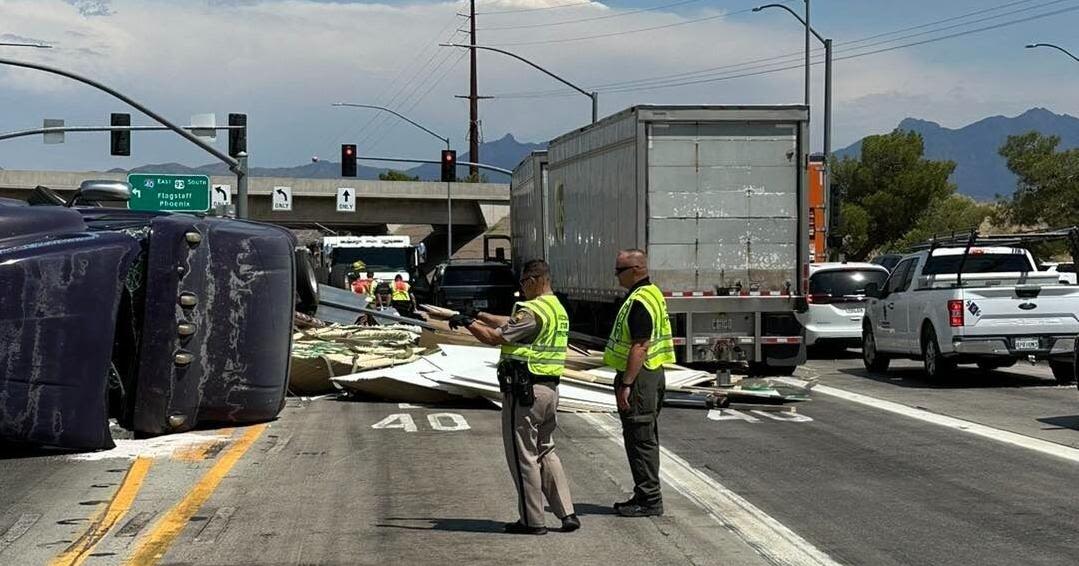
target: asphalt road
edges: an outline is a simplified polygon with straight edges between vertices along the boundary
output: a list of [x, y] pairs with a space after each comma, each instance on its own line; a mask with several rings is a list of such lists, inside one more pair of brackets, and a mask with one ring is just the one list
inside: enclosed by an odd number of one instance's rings
[[614, 517], [608, 505], [623, 498], [631, 485], [615, 419], [601, 415], [561, 415], [558, 442], [584, 528], [576, 533], [559, 533], [552, 514], [545, 538], [502, 535], [502, 523], [515, 520], [514, 493], [501, 448], [498, 411], [483, 406], [421, 407], [390, 403], [292, 399], [280, 419], [265, 425], [122, 442], [116, 452], [79, 455], [7, 450], [0, 460], [0, 564], [253, 564], [608, 563], [615, 561], [662, 564], [1079, 564], [1079, 534], [1073, 526], [1079, 503], [1079, 430], [1079, 390], [1055, 385], [1047, 368], [1023, 366], [990, 373], [962, 368], [941, 384], [924, 381], [915, 364], [902, 362], [885, 375], [868, 375], [854, 355], [809, 362], [797, 377], [819, 379], [818, 392], [793, 413], [665, 409], [662, 418], [666, 516], [650, 520]]

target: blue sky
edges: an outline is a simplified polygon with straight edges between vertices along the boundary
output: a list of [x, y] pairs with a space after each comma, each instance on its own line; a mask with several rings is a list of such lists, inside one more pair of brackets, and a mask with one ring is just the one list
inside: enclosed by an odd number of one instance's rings
[[[440, 142], [406, 125], [362, 111], [330, 108], [336, 100], [390, 105], [466, 147], [467, 103], [452, 96], [467, 93], [467, 62], [457, 50], [436, 47], [467, 22], [454, 15], [465, 3], [421, 1], [374, 3], [291, 0], [0, 0], [0, 40], [35, 39], [57, 45], [48, 51], [0, 47], [0, 56], [44, 62], [93, 75], [182, 123], [193, 113], [215, 112], [223, 123], [227, 112], [248, 112], [253, 165], [284, 166], [304, 163], [313, 155], [335, 160], [339, 143], [359, 142], [361, 155], [435, 156]], [[908, 115], [955, 127], [995, 114], [1014, 115], [1035, 106], [1079, 116], [1079, 64], [1054, 51], [1022, 49], [1030, 41], [1055, 42], [1079, 52], [1079, 0], [1006, 0], [889, 1], [814, 0], [813, 27], [835, 39], [837, 58], [1063, 10], [1073, 10], [980, 33], [836, 62], [834, 146], [842, 147], [869, 133], [887, 131]], [[645, 12], [632, 11], [673, 3], [677, 0], [634, 0], [537, 10], [575, 0], [483, 0], [477, 11], [531, 10], [478, 16], [480, 42], [504, 46], [600, 91], [601, 115], [638, 103], [800, 103], [803, 73], [797, 69], [741, 78], [729, 76], [783, 67], [785, 59], [745, 64], [785, 53], [796, 66], [802, 45], [799, 23], [783, 12], [739, 13], [757, 3], [752, 0], [701, 0]], [[480, 54], [480, 94], [514, 95], [481, 103], [482, 131], [488, 141], [509, 133], [525, 141], [545, 141], [587, 121], [589, 101], [519, 63], [488, 53]], [[43, 145], [38, 137], [0, 144], [0, 168], [103, 169], [166, 161], [200, 164], [213, 160], [171, 135], [136, 133], [131, 158], [108, 157], [106, 134], [71, 134], [64, 145]], [[65, 118], [70, 125], [99, 124], [124, 106], [83, 86], [29, 71], [0, 69], [0, 131], [38, 127], [42, 118]], [[819, 147], [823, 68], [813, 68], [814, 139]], [[625, 82], [670, 75], [685, 86], [654, 90], [627, 90], [645, 84]], [[848, 42], [950, 18], [954, 20], [857, 43]], [[602, 38], [535, 45], [529, 43], [598, 35]]]

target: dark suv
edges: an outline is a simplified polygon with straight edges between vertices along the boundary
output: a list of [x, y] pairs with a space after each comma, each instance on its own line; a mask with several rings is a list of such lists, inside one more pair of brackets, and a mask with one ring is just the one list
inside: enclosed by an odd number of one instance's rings
[[495, 261], [480, 261], [456, 260], [451, 263], [442, 263], [435, 268], [431, 282], [431, 295], [435, 305], [458, 310], [469, 307], [495, 314], [509, 314], [519, 297], [518, 284], [509, 264]]

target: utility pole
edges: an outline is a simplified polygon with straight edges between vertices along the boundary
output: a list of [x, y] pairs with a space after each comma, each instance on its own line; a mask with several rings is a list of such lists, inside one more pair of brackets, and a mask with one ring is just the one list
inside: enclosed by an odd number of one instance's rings
[[[470, 0], [470, 43], [471, 47], [470, 52], [470, 90], [469, 99], [470, 103], [469, 134], [469, 149], [471, 162], [480, 162], [479, 148], [478, 103], [479, 98], [478, 93], [476, 41], [476, 21], [475, 0]], [[479, 172], [478, 168], [470, 165], [469, 170], [470, 178], [478, 178]]]

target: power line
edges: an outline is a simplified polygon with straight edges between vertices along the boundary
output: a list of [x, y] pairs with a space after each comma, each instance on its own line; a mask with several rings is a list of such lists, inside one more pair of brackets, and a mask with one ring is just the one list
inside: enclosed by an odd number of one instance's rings
[[[1057, 0], [993, 16], [933, 30], [904, 36], [857, 47], [855, 45], [876, 39], [968, 18], [1022, 4], [1027, 4], [1035, 0], [1019, 0], [1005, 3], [994, 7], [977, 10], [963, 14], [848, 41], [836, 43], [837, 47], [850, 46], [838, 52], [857, 50], [956, 28], [1049, 6], [1066, 0]], [[792, 63], [804, 57], [804, 51], [793, 51], [785, 54], [755, 59], [733, 64], [729, 64], [692, 71], [593, 85], [588, 88], [604, 91], [612, 88], [630, 86], [641, 86], [672, 79], [708, 76], [714, 74], [725, 75], [731, 72], [741, 73], [785, 63]], [[496, 95], [501, 98], [529, 98], [569, 94], [566, 89], [551, 89], [542, 91], [514, 92]], [[811, 50], [816, 54], [823, 53], [823, 48]], [[730, 71], [726, 73], [715, 73], [718, 71]]]
[[[869, 43], [864, 43], [869, 39], [900, 33], [905, 30], [883, 34], [848, 42], [841, 42], [836, 44], [841, 48], [835, 51], [840, 54], [868, 49], [873, 47], [946, 31], [1023, 13], [1047, 7], [1072, 0], [1052, 0], [1035, 6], [1031, 6], [995, 15], [972, 20], [884, 40]], [[778, 60], [770, 65], [762, 65], [746, 66], [745, 64], [728, 67], [744, 67], [737, 72], [749, 71], [787, 62], [792, 63], [804, 56], [802, 52], [793, 53], [794, 57], [785, 57], [783, 62]], [[657, 83], [658, 79], [641, 79], [593, 86], [597, 90], [611, 87], [636, 85], [643, 86], [648, 83]], [[909, 29], [922, 29], [929, 26], [954, 21], [954, 17], [948, 19], [913, 27]], [[818, 55], [823, 49], [814, 50]], [[843, 46], [852, 46], [844, 49]], [[866, 44], [854, 46], [859, 43]]]
[[[398, 81], [404, 77], [407, 70], [417, 63], [434, 46], [426, 44], [415, 52], [416, 53], [406, 65], [398, 66], [392, 78], [380, 91], [376, 98], [378, 105], [388, 106], [391, 100], [405, 88], [405, 84], [397, 85]], [[371, 115], [357, 130], [358, 121], [343, 121], [341, 129], [330, 148], [330, 155], [333, 155], [334, 146], [341, 142], [346, 132], [350, 138], [355, 131], [368, 132], [377, 119], [385, 120], [385, 116], [379, 113]], [[439, 37], [457, 23], [455, 18], [437, 32], [434, 36]], [[434, 58], [430, 57], [424, 66]]]
[[545, 40], [494, 43], [490, 45], [501, 47], [514, 46], [544, 45], [550, 44], [576, 42], [638, 33], [682, 26], [708, 21], [718, 20], [741, 14], [752, 12], [752, 8], [746, 9], [709, 16], [685, 20], [668, 24], [609, 33], [586, 36]]
[[[867, 52], [843, 56], [834, 58], [834, 62], [853, 59], [931, 43], [1001, 28], [1078, 10], [1079, 6], [1073, 6], [1045, 13], [1037, 14], [1023, 18], [954, 33], [939, 37], [879, 49]], [[661, 85], [641, 87], [629, 87], [618, 89], [609, 89], [600, 92], [607, 93], [653, 90], [693, 85], [774, 73], [794, 69], [800, 69], [804, 66], [799, 64], [775, 69], [741, 74]], [[824, 62], [819, 60], [812, 63], [812, 65], [820, 65]]]
[[680, 0], [675, 2], [653, 7], [637, 9], [613, 14], [568, 20], [563, 20], [554, 22], [516, 25], [500, 26], [477, 28], [479, 30], [486, 31], [509, 30], [566, 25], [622, 17], [640, 13], [648, 12], [666, 9], [704, 1], [702, 0]]
[[[443, 66], [452, 55], [438, 50], [437, 43], [428, 45], [425, 51], [433, 49], [429, 58], [409, 76], [394, 95], [385, 103], [380, 105], [396, 109], [405, 104], [434, 77], [434, 73]], [[382, 135], [392, 123], [391, 117], [386, 113], [378, 113], [369, 119], [365, 127], [366, 132], [358, 145], [362, 148], [373, 140]], [[456, 31], [448, 37], [450, 42], [460, 33]], [[419, 79], [422, 74], [423, 78]]]
[[476, 15], [491, 15], [530, 12], [542, 11], [587, 5], [595, 3], [591, 0], [583, 0], [585, 1], [567, 3], [550, 6], [531, 8], [512, 9], [493, 11], [477, 12]]

